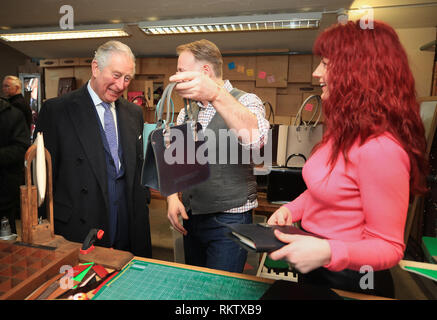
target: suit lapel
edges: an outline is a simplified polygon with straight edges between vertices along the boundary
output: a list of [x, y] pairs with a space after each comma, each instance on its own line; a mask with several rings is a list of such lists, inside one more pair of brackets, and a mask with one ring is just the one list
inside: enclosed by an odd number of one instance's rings
[[104, 147], [102, 142], [96, 110], [85, 84], [81, 89], [78, 90], [78, 94], [71, 104], [67, 108], [70, 117], [76, 129], [77, 134], [86, 156], [101, 188], [106, 203], [109, 203], [107, 193], [106, 160], [105, 161]]
[[124, 101], [119, 99], [115, 104], [117, 112], [117, 117], [119, 132], [119, 136], [123, 152], [123, 159], [126, 175], [126, 185], [129, 191], [133, 183], [136, 165], [136, 139], [138, 138], [136, 135], [134, 124], [129, 113], [129, 111]]

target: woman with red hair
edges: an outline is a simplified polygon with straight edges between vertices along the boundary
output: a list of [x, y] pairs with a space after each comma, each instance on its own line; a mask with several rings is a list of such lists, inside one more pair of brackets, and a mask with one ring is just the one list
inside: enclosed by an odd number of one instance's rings
[[[403, 258], [404, 248], [404, 230], [410, 194], [427, 192], [425, 178], [428, 166], [425, 152], [426, 144], [423, 127], [416, 98], [414, 82], [406, 54], [394, 30], [386, 24], [374, 21], [373, 28], [362, 29], [359, 21], [337, 24], [324, 31], [317, 39], [314, 45], [314, 54], [321, 56], [321, 62], [312, 75], [320, 80], [325, 121], [325, 132], [322, 140], [314, 149], [303, 169], [303, 176], [308, 189], [296, 199], [278, 209], [268, 220], [268, 224], [285, 225], [300, 221], [303, 229], [320, 237], [288, 235], [275, 231], [277, 238], [288, 244], [269, 255], [274, 260], [285, 259], [303, 274], [299, 277], [303, 283], [323, 284], [335, 288], [393, 297], [393, 284], [389, 270]], [[359, 281], [370, 271], [374, 272], [364, 281]]]

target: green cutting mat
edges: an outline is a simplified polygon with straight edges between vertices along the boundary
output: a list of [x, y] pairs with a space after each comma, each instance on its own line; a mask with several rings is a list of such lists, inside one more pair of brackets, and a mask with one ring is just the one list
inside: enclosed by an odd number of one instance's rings
[[428, 261], [432, 263], [437, 263], [437, 258], [436, 260], [437, 254], [437, 238], [424, 236], [423, 238], [422, 236], [422, 247]]
[[270, 284], [256, 281], [208, 273], [153, 263], [137, 260], [133, 260], [126, 267], [122, 269], [118, 275], [104, 286], [100, 290], [93, 298], [96, 300], [258, 300], [270, 286]]
[[428, 278], [432, 280], [437, 281], [437, 270], [433, 270], [421, 268], [414, 267], [408, 266], [403, 267], [408, 271], [415, 273]]

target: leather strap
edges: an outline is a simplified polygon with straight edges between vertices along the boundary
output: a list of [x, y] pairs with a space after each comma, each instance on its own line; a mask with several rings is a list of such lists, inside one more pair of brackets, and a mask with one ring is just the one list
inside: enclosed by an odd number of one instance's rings
[[[312, 95], [305, 99], [305, 100], [300, 107], [298, 111], [294, 122], [294, 126], [303, 124], [306, 128], [307, 127], [309, 126], [310, 122], [312, 122], [316, 114], [319, 113], [319, 114], [316, 120], [312, 126], [312, 127], [316, 127], [320, 120], [321, 119], [322, 111], [318, 112], [321, 107], [321, 97], [318, 95]], [[302, 112], [306, 104], [313, 98], [315, 98], [317, 102], [315, 111], [312, 114], [312, 115], [311, 119], [307, 122], [305, 122], [302, 118]]]

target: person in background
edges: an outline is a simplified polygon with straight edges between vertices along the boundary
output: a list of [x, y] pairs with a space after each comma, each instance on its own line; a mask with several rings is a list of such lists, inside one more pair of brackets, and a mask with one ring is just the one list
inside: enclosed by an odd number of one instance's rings
[[[168, 195], [168, 217], [173, 227], [184, 235], [185, 263], [233, 272], [243, 272], [248, 253], [225, 235], [226, 227], [221, 223], [252, 223], [252, 209], [257, 207], [257, 187], [252, 165], [229, 161], [226, 163], [209, 163], [210, 175], [208, 180], [182, 192], [182, 201], [178, 198], [178, 194]], [[177, 47], [178, 58], [177, 73], [168, 80], [178, 82], [174, 90], [182, 97], [196, 101], [189, 107], [198, 109], [198, 120], [203, 129], [211, 130], [219, 138], [219, 130], [233, 130], [238, 133], [245, 129], [247, 134], [238, 135], [239, 148], [260, 148], [266, 143], [269, 126], [262, 101], [255, 95], [234, 88], [229, 81], [222, 79], [222, 56], [216, 45], [208, 40], [200, 40]], [[213, 148], [218, 156], [221, 149], [217, 138], [217, 143], [211, 144], [207, 148]], [[184, 122], [186, 110], [181, 110], [177, 119], [177, 124]], [[178, 220], [181, 215], [183, 219], [183, 226]]]
[[30, 107], [32, 111], [32, 122], [36, 124], [38, 118], [38, 114], [39, 110], [38, 111], [39, 105], [39, 79], [36, 77], [32, 78], [31, 78], [27, 84], [26, 91], [31, 93], [30, 94]]
[[149, 189], [140, 185], [140, 174], [143, 161], [143, 145], [142, 138], [143, 122], [142, 111], [140, 107], [123, 99], [122, 95], [135, 75], [135, 58], [129, 47], [118, 41], [110, 41], [103, 44], [97, 49], [91, 65], [92, 73], [91, 79], [83, 87], [57, 98], [47, 100], [41, 108], [35, 132], [43, 132], [45, 145], [52, 157], [53, 175], [54, 221], [55, 233], [63, 236], [68, 240], [82, 243], [92, 228], [103, 229], [104, 235], [97, 245], [129, 251], [138, 256], [151, 257], [151, 243], [149, 217], [147, 204], [151, 201]]
[[20, 185], [23, 184], [24, 178], [23, 174], [24, 170], [24, 157], [26, 152], [30, 145], [30, 132], [29, 127], [25, 120], [23, 113], [8, 102], [0, 97], [0, 192], [0, 219], [4, 217], [8, 218], [12, 233], [17, 233], [15, 220], [20, 218]]
[[20, 110], [23, 114], [28, 126], [31, 130], [32, 120], [32, 111], [29, 104], [25, 100], [22, 94], [22, 84], [19, 78], [15, 76], [9, 75], [4, 77], [2, 85], [3, 92], [7, 99], [12, 105]]
[[[312, 75], [321, 81], [325, 131], [322, 141], [314, 148], [311, 156], [303, 167], [303, 176], [308, 189], [293, 201], [280, 207], [267, 221], [272, 225], [289, 225], [298, 221], [304, 230], [321, 237], [289, 235], [275, 231], [276, 237], [287, 245], [269, 255], [274, 260], [284, 259], [302, 273], [299, 279], [304, 283], [320, 284], [335, 288], [390, 297], [394, 296], [393, 283], [389, 269], [396, 265], [402, 259], [405, 248], [404, 231], [410, 195], [427, 192], [425, 179], [427, 170], [426, 142], [415, 91], [414, 79], [408, 64], [407, 56], [394, 30], [384, 23], [375, 21], [372, 29], [362, 29], [359, 22], [350, 21], [344, 24], [337, 24], [324, 31], [315, 41], [313, 53], [321, 57], [321, 62]], [[359, 271], [372, 271], [371, 283], [364, 285], [360, 280], [365, 274]]]

